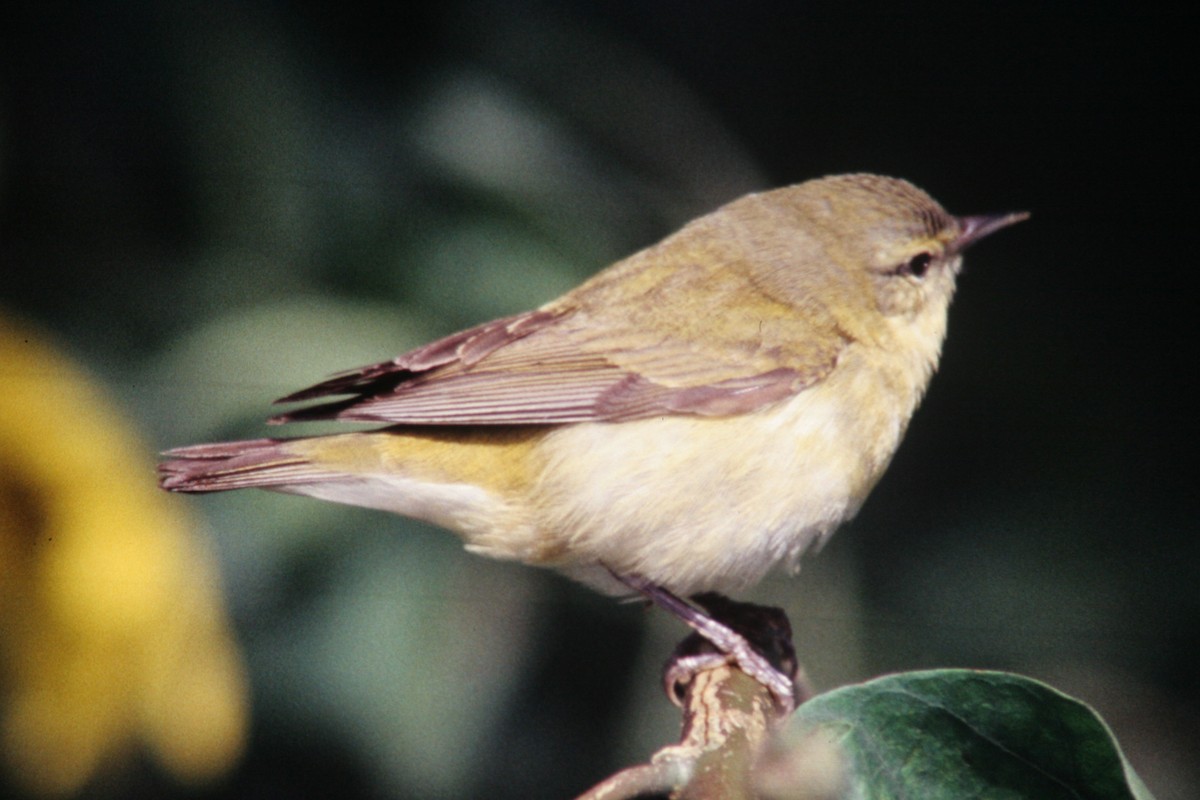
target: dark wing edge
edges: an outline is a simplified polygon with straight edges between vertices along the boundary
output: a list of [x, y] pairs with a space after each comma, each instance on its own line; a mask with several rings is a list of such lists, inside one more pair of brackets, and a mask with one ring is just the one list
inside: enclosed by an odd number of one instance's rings
[[600, 396], [595, 405], [596, 416], [607, 421], [624, 421], [668, 414], [681, 414], [710, 417], [731, 416], [749, 413], [793, 395], [823, 378], [834, 367], [831, 361], [827, 368], [804, 375], [790, 368], [779, 368], [759, 374], [691, 387], [666, 387], [635, 375]]
[[271, 424], [348, 418], [343, 412], [371, 398], [390, 395], [401, 385], [431, 370], [453, 364], [469, 367], [496, 350], [560, 320], [568, 311], [536, 310], [491, 321], [447, 336], [407, 352], [391, 360], [348, 370], [337, 374], [326, 380], [278, 399], [275, 404], [295, 403], [335, 395], [354, 395], [346, 399], [329, 402], [273, 416], [267, 421]]

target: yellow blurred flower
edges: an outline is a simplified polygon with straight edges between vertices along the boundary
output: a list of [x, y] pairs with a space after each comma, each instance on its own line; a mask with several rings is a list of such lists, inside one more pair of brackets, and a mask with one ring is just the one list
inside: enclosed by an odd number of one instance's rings
[[195, 535], [181, 505], [157, 490], [152, 460], [99, 388], [81, 370], [41, 340], [36, 332], [0, 318], [0, 571], [0, 750], [13, 782], [40, 796], [67, 796], [82, 788], [100, 769], [110, 769], [143, 746], [177, 779], [193, 783], [217, 776], [230, 767], [243, 749], [247, 725], [246, 673], [224, 616], [214, 559]]

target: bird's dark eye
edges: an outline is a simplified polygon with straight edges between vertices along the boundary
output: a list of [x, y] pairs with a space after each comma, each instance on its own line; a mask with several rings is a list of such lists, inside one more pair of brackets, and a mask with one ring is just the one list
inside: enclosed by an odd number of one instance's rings
[[928, 252], [922, 251], [913, 256], [901, 267], [900, 273], [920, 278], [924, 276], [933, 260], [932, 254]]

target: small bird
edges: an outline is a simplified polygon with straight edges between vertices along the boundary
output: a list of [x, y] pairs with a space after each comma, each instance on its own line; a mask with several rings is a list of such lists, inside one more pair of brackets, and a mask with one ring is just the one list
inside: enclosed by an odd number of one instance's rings
[[[384, 424], [378, 430], [321, 436], [206, 444], [170, 450], [160, 468], [162, 488], [182, 493], [259, 488], [379, 509], [432, 522], [459, 534], [471, 552], [553, 568], [609, 594], [643, 593], [718, 641], [707, 615], [677, 596], [734, 591], [756, 583], [776, 564], [791, 565], [855, 514], [893, 455], [937, 365], [964, 250], [979, 239], [1028, 217], [1025, 213], [955, 217], [909, 182], [865, 173], [827, 177], [740, 198], [686, 225], [674, 235], [607, 268], [563, 296], [535, 310], [479, 325], [385, 361], [337, 375], [276, 402], [322, 401], [276, 416], [271, 423], [333, 419]], [[782, 697], [789, 691], [734, 640], [716, 642]]]

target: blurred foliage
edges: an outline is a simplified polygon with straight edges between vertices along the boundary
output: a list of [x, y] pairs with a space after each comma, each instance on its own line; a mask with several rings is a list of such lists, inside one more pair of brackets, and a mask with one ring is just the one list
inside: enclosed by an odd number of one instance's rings
[[[1197, 701], [1192, 650], [1200, 630], [1189, 400], [1171, 355], [1191, 324], [1172, 270], [1190, 259], [1189, 171], [1196, 161], [1181, 94], [1161, 76], [1183, 74], [1189, 47], [1153, 46], [1173, 24], [1139, 12], [931, 8], [712, 2], [318, 4], [314, 2], [101, 3], [12, 4], [0, 32], [0, 300], [49, 327], [158, 447], [264, 433], [269, 400], [340, 369], [379, 360], [467, 324], [536, 305], [690, 218], [748, 190], [831, 172], [867, 169], [909, 177], [960, 213], [1031, 207], [1033, 222], [972, 255], [955, 308], [942, 369], [892, 468], [858, 519], [794, 580], [772, 579], [749, 598], [789, 608], [806, 665], [821, 688], [907, 667], [1009, 668], [1039, 676], [1097, 706], [1159, 800], [1193, 796]], [[287, 497], [248, 493], [166, 504], [204, 511], [252, 678], [254, 718], [244, 761], [211, 795], [303, 796], [334, 785], [343, 797], [567, 797], [673, 738], [676, 719], [657, 689], [656, 668], [682, 631], [664, 618], [612, 603], [549, 575], [464, 556], [452, 538], [404, 520]], [[95, 796], [133, 794], [126, 782], [99, 782]], [[216, 593], [199, 555], [195, 579]]]

